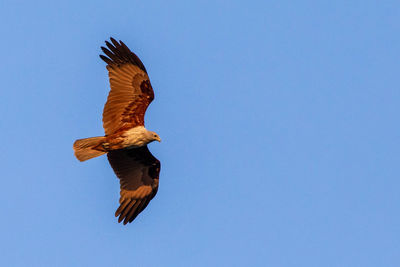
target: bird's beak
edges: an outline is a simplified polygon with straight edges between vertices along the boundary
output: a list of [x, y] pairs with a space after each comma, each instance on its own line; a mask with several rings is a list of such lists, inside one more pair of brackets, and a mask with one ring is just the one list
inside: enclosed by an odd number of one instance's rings
[[161, 138], [159, 136], [156, 140], [159, 142], [161, 142]]

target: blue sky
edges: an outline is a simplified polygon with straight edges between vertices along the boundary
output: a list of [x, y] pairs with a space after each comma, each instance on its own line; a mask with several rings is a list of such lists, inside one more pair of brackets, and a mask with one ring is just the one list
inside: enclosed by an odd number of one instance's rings
[[[400, 70], [400, 3], [396, 1], [89, 1], [7, 1], [0, 2], [1, 63], [0, 134], [2, 141], [0, 202], [1, 266], [341, 266], [400, 266], [400, 261], [400, 146], [399, 142]], [[100, 47], [109, 36], [122, 40], [144, 61], [157, 96], [146, 114], [146, 127], [159, 133], [164, 142], [150, 145], [152, 153], [162, 161], [159, 193], [144, 212], [129, 226], [119, 225], [113, 215], [118, 205], [119, 183], [104, 156], [81, 164], [73, 157], [72, 144], [75, 139], [103, 134], [101, 114], [109, 89], [105, 64], [99, 59]]]

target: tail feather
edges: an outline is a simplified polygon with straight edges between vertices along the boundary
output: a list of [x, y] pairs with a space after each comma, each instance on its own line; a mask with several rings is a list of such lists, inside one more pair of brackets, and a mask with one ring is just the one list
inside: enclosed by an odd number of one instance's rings
[[105, 141], [105, 137], [90, 137], [92, 138], [79, 139], [74, 142], [73, 147], [76, 156], [78, 160], [83, 161], [85, 161], [92, 158], [97, 157], [106, 153], [106, 151], [102, 150], [98, 150], [98, 146]]

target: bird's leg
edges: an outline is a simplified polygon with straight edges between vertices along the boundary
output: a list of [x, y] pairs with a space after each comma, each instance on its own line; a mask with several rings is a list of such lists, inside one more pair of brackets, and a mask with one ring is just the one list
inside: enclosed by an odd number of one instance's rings
[[102, 146], [105, 150], [109, 150], [110, 146], [110, 143], [106, 142], [104, 142], [103, 144], [102, 142]]

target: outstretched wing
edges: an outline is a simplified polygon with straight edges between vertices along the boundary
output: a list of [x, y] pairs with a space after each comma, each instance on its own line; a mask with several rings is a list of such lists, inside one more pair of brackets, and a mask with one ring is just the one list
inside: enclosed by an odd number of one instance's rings
[[157, 193], [159, 181], [160, 163], [150, 152], [146, 146], [137, 148], [116, 150], [114, 150], [107, 153], [108, 159], [115, 173], [120, 180], [120, 205], [115, 214], [116, 217], [119, 216], [118, 222], [124, 220], [124, 224], [132, 222], [146, 207], [150, 201]]
[[112, 44], [106, 40], [106, 47], [100, 47], [106, 56], [99, 55], [107, 64], [107, 69], [109, 73], [109, 78], [111, 90], [108, 96], [103, 112], [103, 126], [106, 135], [110, 135], [121, 130], [129, 129], [138, 126], [144, 126], [144, 118], [145, 112], [148, 106], [154, 98], [154, 93], [148, 76], [145, 67], [138, 57], [121, 41], [117, 42], [114, 38], [110, 38]]

